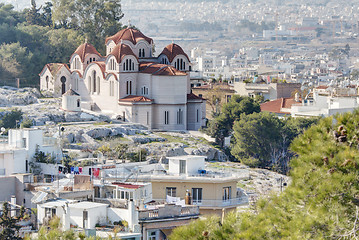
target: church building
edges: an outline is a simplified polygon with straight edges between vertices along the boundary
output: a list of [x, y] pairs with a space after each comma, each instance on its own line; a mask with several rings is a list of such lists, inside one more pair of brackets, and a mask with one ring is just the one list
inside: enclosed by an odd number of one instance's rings
[[54, 96], [60, 97], [71, 88], [81, 96], [81, 108], [98, 111], [124, 121], [143, 124], [151, 129], [170, 130], [196, 130], [205, 124], [205, 100], [191, 93], [189, 72], [191, 68], [190, 59], [180, 46], [173, 43], [165, 47], [157, 57], [153, 56], [154, 41], [136, 29], [127, 28], [106, 39], [106, 56], [102, 56], [92, 44], [86, 42], [79, 46], [70, 58], [69, 65], [60, 63], [52, 63], [45, 65], [40, 74], [40, 89], [53, 92]]

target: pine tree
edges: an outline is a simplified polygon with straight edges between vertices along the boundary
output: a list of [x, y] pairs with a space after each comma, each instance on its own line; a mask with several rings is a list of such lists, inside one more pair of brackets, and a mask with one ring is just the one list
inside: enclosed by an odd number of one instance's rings
[[0, 239], [3, 240], [17, 240], [22, 239], [18, 234], [21, 227], [21, 226], [16, 224], [24, 217], [25, 210], [24, 207], [21, 207], [20, 212], [18, 217], [11, 217], [10, 214], [10, 207], [8, 203], [9, 202], [4, 202], [2, 210], [2, 213], [0, 217]]

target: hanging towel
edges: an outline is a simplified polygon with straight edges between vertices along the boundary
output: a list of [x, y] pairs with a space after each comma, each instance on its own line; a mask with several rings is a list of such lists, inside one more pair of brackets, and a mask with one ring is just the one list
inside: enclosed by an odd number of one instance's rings
[[83, 170], [83, 168], [81, 167], [79, 167], [79, 173], [82, 174]]

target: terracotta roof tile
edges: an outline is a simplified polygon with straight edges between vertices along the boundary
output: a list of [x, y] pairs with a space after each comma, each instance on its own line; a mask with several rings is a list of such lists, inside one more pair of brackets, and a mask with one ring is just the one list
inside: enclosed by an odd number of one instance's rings
[[188, 94], [187, 95], [187, 100], [205, 100], [203, 98], [196, 95], [192, 93]]
[[80, 96], [78, 93], [71, 89], [70, 89], [64, 93], [63, 96]]
[[63, 67], [65, 67], [70, 73], [71, 71], [68, 66], [67, 64], [61, 63], [50, 63], [46, 64], [42, 70], [39, 75], [41, 75], [42, 71], [43, 72], [47, 67], [53, 76], [56, 75], [57, 72]]
[[293, 105], [299, 103], [292, 98], [280, 98], [275, 100], [274, 100], [263, 103], [260, 105], [261, 111], [266, 112], [279, 113], [286, 114], [290, 114], [290, 112], [286, 112], [282, 111], [282, 108], [287, 109], [291, 108], [292, 106]]
[[138, 185], [126, 183], [113, 182], [113, 183], [111, 184], [116, 185], [123, 188], [132, 189], [137, 189], [141, 187], [143, 187], [143, 185]]
[[138, 41], [143, 40], [147, 41], [150, 44], [154, 41], [150, 38], [146, 36], [141, 32], [135, 29], [130, 28], [126, 28], [121, 30], [114, 35], [106, 38], [106, 45], [108, 41], [112, 40], [114, 41], [116, 45], [122, 40], [127, 40], [131, 42], [135, 45], [136, 45]]
[[121, 99], [119, 99], [119, 102], [153, 102], [153, 100], [143, 96], [129, 95]]
[[151, 63], [147, 62], [148, 63], [141, 63], [140, 66], [139, 72], [144, 73], [148, 73], [154, 75], [158, 75], [177, 76], [186, 76], [187, 74], [183, 72], [178, 70], [172, 66], [164, 64], [155, 63]]
[[99, 56], [99, 57], [103, 57], [101, 55], [95, 48], [92, 44], [86, 42], [82, 44], [76, 49], [76, 50], [73, 55], [76, 54], [78, 54], [80, 57], [82, 62], [84, 62], [85, 57], [89, 54], [95, 54]]
[[317, 89], [326, 89], [330, 86], [321, 85], [317, 87], [315, 88]]
[[115, 56], [116, 59], [119, 64], [122, 60], [124, 56], [128, 55], [132, 55], [136, 57], [136, 59], [138, 59], [136, 55], [134, 54], [132, 50], [128, 45], [124, 44], [118, 44], [120, 45], [116, 45], [116, 47], [112, 50], [113, 51], [109, 54]]
[[162, 54], [166, 55], [170, 63], [171, 62], [172, 62], [174, 58], [178, 55], [183, 55], [190, 61], [189, 57], [188, 56], [179, 45], [172, 43], [164, 48], [160, 55]]

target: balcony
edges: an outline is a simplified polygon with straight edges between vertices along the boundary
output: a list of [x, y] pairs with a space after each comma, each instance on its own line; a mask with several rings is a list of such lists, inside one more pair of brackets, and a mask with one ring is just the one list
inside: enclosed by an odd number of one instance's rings
[[141, 221], [145, 221], [157, 219], [178, 218], [184, 218], [186, 217], [191, 218], [199, 215], [199, 207], [197, 206], [187, 206], [183, 207], [179, 205], [169, 204], [164, 204], [166, 205], [161, 205], [151, 206], [155, 209], [151, 209], [139, 210], [139, 220]]
[[[248, 196], [246, 195], [242, 195], [241, 197], [224, 200], [212, 199], [193, 200], [192, 201], [192, 205], [195, 205], [201, 208], [211, 207], [212, 208], [219, 208], [234, 207], [243, 206], [248, 204]], [[166, 200], [164, 199], [153, 199], [157, 202], [166, 202]]]

